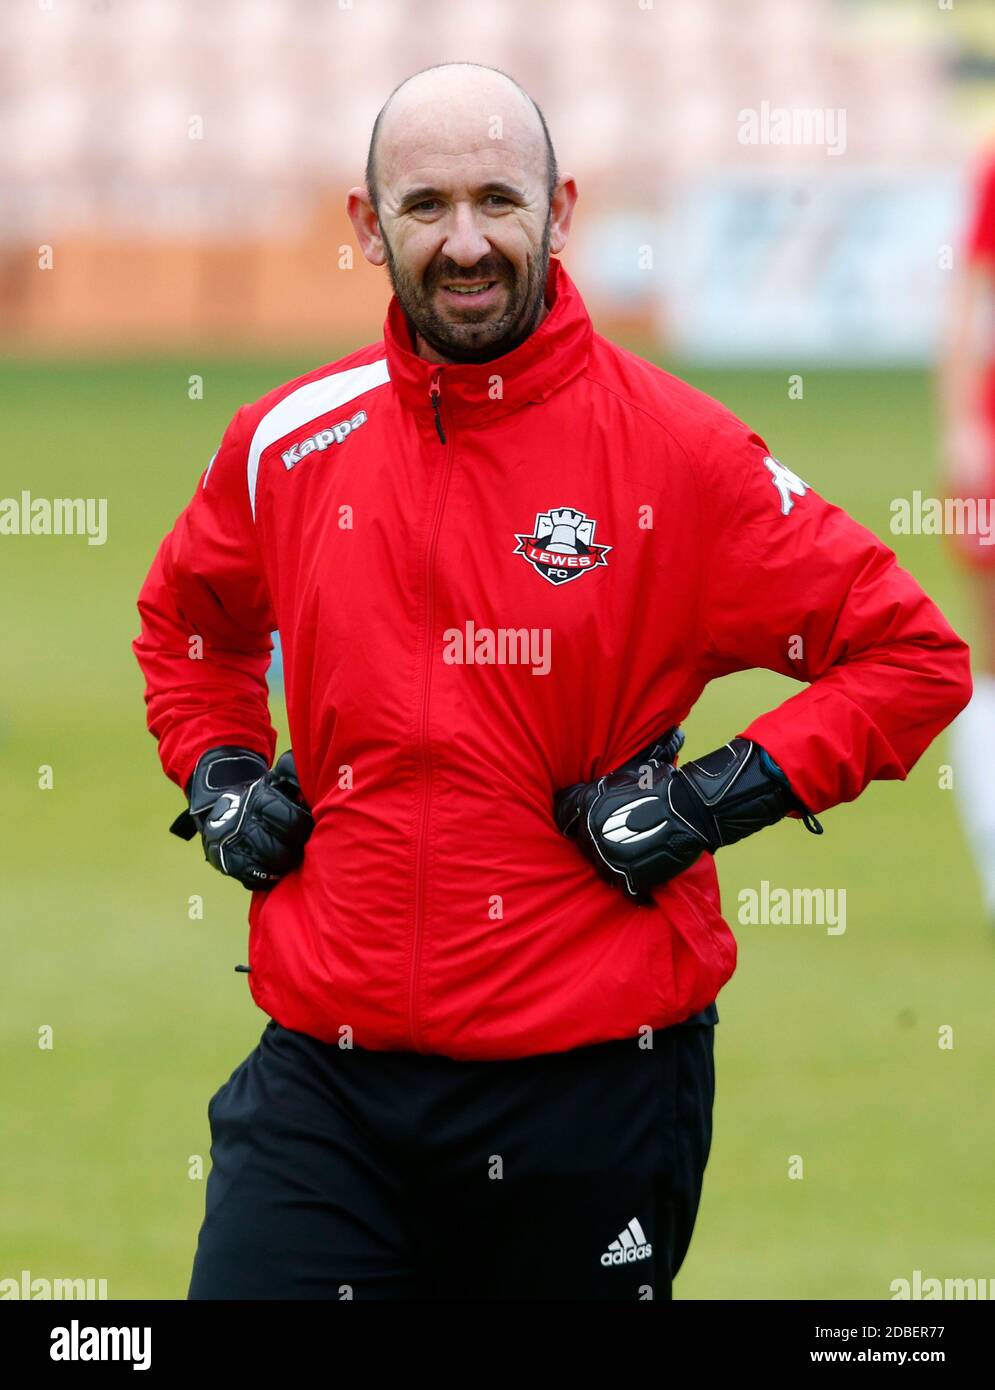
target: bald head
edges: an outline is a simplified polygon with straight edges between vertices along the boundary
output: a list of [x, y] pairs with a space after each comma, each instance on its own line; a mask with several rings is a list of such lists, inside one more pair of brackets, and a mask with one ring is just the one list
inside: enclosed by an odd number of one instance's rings
[[436, 65], [412, 75], [394, 89], [376, 117], [372, 130], [366, 165], [366, 185], [373, 208], [379, 213], [380, 179], [402, 164], [408, 151], [428, 136], [458, 152], [463, 142], [513, 141], [524, 163], [541, 172], [550, 202], [558, 179], [557, 161], [545, 119], [538, 105], [508, 74], [485, 65], [459, 62]]
[[396, 297], [406, 317], [412, 345], [420, 355], [436, 362], [484, 362], [512, 352], [543, 320], [550, 258], [564, 247], [578, 190], [571, 175], [559, 172], [545, 121], [533, 100], [503, 71], [474, 63], [446, 63], [416, 73], [392, 92], [375, 123], [368, 156], [366, 185], [349, 190], [346, 206], [364, 256], [374, 265], [386, 265]]

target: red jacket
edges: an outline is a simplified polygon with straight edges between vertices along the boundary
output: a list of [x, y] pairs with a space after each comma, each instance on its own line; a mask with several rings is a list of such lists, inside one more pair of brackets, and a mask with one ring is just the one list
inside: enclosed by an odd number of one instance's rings
[[301, 867], [250, 902], [249, 983], [258, 1006], [286, 1027], [336, 1042], [348, 1028], [358, 1046], [488, 1059], [567, 1049], [676, 1023], [710, 1003], [735, 969], [736, 943], [721, 915], [714, 861], [707, 855], [639, 907], [603, 881], [553, 823], [554, 792], [610, 770], [691, 710], [709, 680], [740, 668], [767, 667], [811, 684], [739, 732], [766, 747], [813, 812], [855, 798], [872, 778], [902, 778], [971, 695], [967, 648], [887, 546], [774, 460], [763, 441], [714, 400], [596, 334], [577, 289], [557, 260], [551, 261], [545, 321], [515, 352], [483, 365], [433, 365], [415, 355], [397, 299], [390, 302], [383, 339], [239, 409], [192, 499], [161, 546], [138, 600], [143, 628], [133, 647], [147, 679], [148, 720], [167, 775], [182, 787], [205, 749], [227, 742], [275, 755], [265, 684], [273, 629], [281, 632], [290, 733], [303, 792], [317, 821]]

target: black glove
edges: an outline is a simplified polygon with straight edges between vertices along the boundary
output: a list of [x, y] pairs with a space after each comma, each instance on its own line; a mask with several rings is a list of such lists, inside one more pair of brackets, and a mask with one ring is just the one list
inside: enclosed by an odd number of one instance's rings
[[223, 746], [208, 751], [199, 759], [187, 789], [190, 804], [169, 829], [187, 841], [200, 832], [207, 861], [221, 872], [235, 878], [250, 890], [267, 890], [301, 862], [305, 844], [313, 828], [313, 818], [302, 797], [291, 751], [284, 753], [270, 771], [261, 755], [242, 748]]
[[554, 816], [562, 833], [577, 840], [580, 849], [608, 882], [618, 885], [637, 902], [651, 902], [651, 890], [685, 870], [706, 850], [712, 852], [778, 820], [791, 811], [800, 811], [808, 830], [822, 834], [822, 826], [791, 791], [785, 775], [765, 752], [750, 740], [738, 738], [703, 758], [675, 769], [662, 742], [651, 746], [596, 782], [575, 785], [557, 793]]

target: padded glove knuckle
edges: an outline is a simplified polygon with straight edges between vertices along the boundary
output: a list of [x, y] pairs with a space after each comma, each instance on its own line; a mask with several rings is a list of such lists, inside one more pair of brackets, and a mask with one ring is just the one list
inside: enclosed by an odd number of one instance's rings
[[253, 890], [270, 888], [300, 863], [305, 844], [313, 828], [313, 817], [302, 799], [292, 753], [284, 753], [271, 772], [262, 757], [250, 751], [226, 746], [205, 753], [192, 775], [189, 791], [190, 807], [187, 817], [200, 831], [205, 857], [214, 868]]

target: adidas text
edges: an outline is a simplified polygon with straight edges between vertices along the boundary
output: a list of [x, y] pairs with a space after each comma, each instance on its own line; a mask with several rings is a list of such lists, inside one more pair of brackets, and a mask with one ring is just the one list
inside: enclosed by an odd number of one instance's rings
[[601, 1257], [601, 1264], [607, 1267], [635, 1262], [652, 1256], [652, 1246], [649, 1242], [623, 1250], [619, 1249], [606, 1251]]
[[638, 1218], [633, 1218], [615, 1240], [611, 1241], [607, 1249], [601, 1256], [601, 1264], [606, 1267], [624, 1265], [652, 1257], [652, 1245], [647, 1240]]

